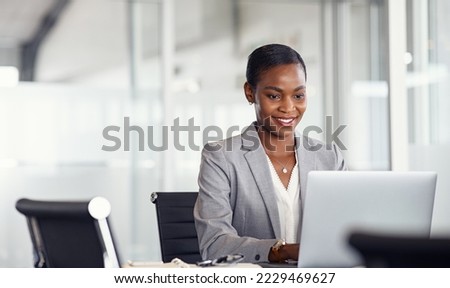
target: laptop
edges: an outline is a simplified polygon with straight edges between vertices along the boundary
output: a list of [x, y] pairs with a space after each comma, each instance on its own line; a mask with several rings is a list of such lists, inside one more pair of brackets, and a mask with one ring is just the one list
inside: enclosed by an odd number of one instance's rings
[[401, 236], [430, 236], [437, 173], [433, 172], [356, 171], [313, 171], [308, 174], [307, 185], [302, 222], [299, 230], [300, 248], [297, 266], [302, 268], [339, 267], [357, 267], [363, 265], [363, 260], [356, 250], [349, 246], [348, 239], [351, 232], [357, 231], [361, 232], [389, 234]]

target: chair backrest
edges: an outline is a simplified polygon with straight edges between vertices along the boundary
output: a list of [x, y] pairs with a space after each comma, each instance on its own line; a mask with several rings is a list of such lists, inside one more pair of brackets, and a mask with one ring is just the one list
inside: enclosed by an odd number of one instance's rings
[[89, 201], [45, 201], [26, 199], [21, 199], [16, 202], [16, 209], [26, 217], [35, 256], [34, 268], [83, 268], [120, 267], [120, 258], [117, 252], [109, 225], [108, 219], [111, 209], [109, 202], [105, 198], [97, 197]]
[[349, 244], [357, 250], [363, 259], [365, 267], [372, 268], [450, 268], [450, 238], [434, 238], [380, 235], [358, 232], [350, 233]]
[[198, 192], [153, 192], [151, 198], [151, 200], [156, 206], [161, 252], [163, 262], [169, 262], [176, 257], [187, 263], [195, 263], [202, 260], [199, 250], [198, 241], [193, 214], [193, 208], [197, 198]]

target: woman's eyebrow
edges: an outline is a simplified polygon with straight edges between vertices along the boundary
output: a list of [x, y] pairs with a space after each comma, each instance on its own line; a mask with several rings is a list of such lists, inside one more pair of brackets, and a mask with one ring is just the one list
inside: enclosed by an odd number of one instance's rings
[[264, 90], [270, 90], [268, 89], [273, 90], [274, 90], [278, 92], [282, 92], [284, 91], [280, 88], [275, 86], [266, 86], [265, 85]]
[[306, 86], [304, 85], [300, 85], [302, 86], [298, 86], [298, 87], [294, 89], [294, 91], [298, 91], [306, 88]]

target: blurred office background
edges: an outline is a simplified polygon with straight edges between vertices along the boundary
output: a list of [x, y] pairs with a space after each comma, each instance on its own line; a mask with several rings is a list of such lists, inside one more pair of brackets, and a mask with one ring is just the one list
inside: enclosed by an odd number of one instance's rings
[[[253, 107], [248, 105], [242, 92], [247, 55], [259, 45], [275, 42], [287, 44], [297, 49], [307, 62], [309, 108], [298, 130], [313, 124], [331, 132], [340, 125], [347, 125], [339, 137], [345, 146], [345, 157], [351, 170], [433, 170], [439, 173], [432, 232], [450, 234], [450, 116], [450, 33], [450, 2], [442, 0], [135, 0], [0, 0], [0, 267], [32, 267], [32, 249], [25, 218], [14, 209], [15, 201], [23, 197], [39, 199], [87, 199], [99, 195], [108, 198], [112, 205], [111, 223], [123, 259], [159, 261], [160, 257], [156, 215], [149, 195], [154, 191], [196, 191], [200, 149], [205, 139], [202, 134], [215, 124], [225, 134], [232, 125], [241, 130], [254, 120]], [[186, 151], [176, 150], [172, 131], [165, 137], [162, 126], [173, 126], [175, 120], [186, 127], [190, 122], [201, 128], [192, 137], [181, 131], [179, 141]], [[124, 149], [125, 116], [132, 125], [143, 127], [145, 148], [140, 151], [138, 133], [132, 131], [130, 152]], [[123, 141], [120, 150], [113, 152], [103, 151], [101, 146], [114, 144], [103, 137], [103, 129], [109, 125], [120, 126], [120, 132], [110, 133]], [[167, 138], [169, 149], [161, 152], [147, 148], [148, 141], [160, 147]], [[309, 135], [325, 140], [325, 133]], [[332, 116], [332, 125], [327, 125], [326, 116]]]

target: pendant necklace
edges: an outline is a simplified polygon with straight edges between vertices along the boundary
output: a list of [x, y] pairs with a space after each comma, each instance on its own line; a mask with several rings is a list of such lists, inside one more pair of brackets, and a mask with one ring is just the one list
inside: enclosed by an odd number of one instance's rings
[[[277, 159], [273, 159], [277, 162], [282, 166], [282, 169], [281, 170], [283, 174], [284, 174], [288, 173], [288, 169], [286, 168], [287, 166], [291, 161], [291, 159], [284, 165], [279, 161]], [[270, 160], [272, 160], [268, 155], [266, 156], [268, 156]]]

